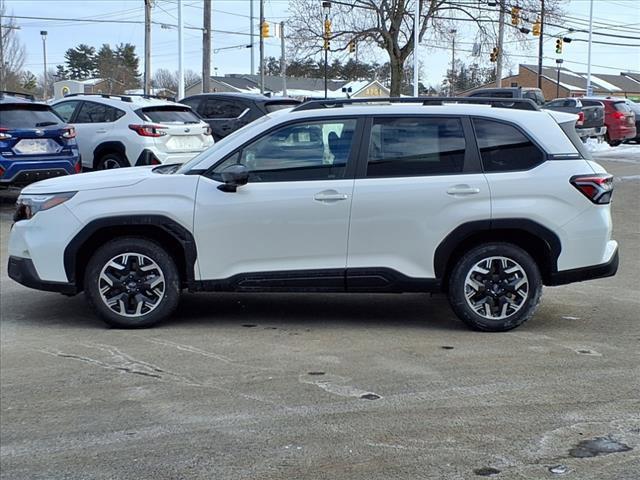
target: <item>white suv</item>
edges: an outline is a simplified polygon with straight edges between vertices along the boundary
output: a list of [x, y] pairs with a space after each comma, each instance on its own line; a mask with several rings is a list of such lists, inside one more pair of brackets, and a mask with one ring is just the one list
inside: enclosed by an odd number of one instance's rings
[[72, 94], [52, 104], [53, 109], [68, 123], [75, 127], [77, 134], [77, 141], [84, 169], [107, 169], [132, 166], [184, 163], [213, 144], [210, 127], [196, 114], [188, 106], [155, 97], [131, 95]]
[[474, 329], [499, 332], [517, 327], [534, 314], [543, 287], [614, 275], [618, 264], [617, 242], [611, 239], [612, 177], [588, 156], [574, 130], [576, 115], [541, 111], [529, 100], [504, 101], [496, 99], [401, 99], [412, 104], [378, 103], [362, 106], [358, 100], [308, 102], [292, 109], [274, 112], [237, 131], [186, 164], [91, 173], [43, 181], [27, 187], [20, 196], [9, 243], [9, 276], [32, 288], [74, 294], [83, 291], [105, 322], [120, 327], [147, 327], [170, 315], [177, 308], [180, 291], [300, 292], [446, 292], [457, 315]]

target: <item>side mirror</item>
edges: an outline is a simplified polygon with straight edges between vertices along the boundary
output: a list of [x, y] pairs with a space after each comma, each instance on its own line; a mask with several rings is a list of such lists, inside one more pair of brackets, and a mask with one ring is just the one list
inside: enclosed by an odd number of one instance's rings
[[227, 167], [220, 173], [223, 184], [216, 187], [220, 190], [228, 193], [237, 191], [237, 187], [247, 184], [249, 177], [249, 171], [245, 165], [239, 164], [235, 164]]

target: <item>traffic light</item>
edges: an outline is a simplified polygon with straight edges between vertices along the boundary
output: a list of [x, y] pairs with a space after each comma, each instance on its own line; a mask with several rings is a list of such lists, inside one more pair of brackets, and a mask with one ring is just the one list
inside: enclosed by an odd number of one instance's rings
[[269, 23], [265, 21], [264, 20], [261, 26], [261, 36], [264, 38], [266, 38], [270, 36], [270, 30]]
[[499, 48], [495, 46], [490, 54], [490, 61], [492, 62], [496, 62], [499, 54]]
[[324, 23], [324, 29], [325, 37], [328, 38], [331, 36], [331, 29], [332, 23], [331, 25], [331, 20], [327, 19], [326, 19]]
[[563, 46], [563, 39], [560, 38], [556, 40], [556, 46], [555, 53], [560, 54], [562, 54]]
[[535, 23], [533, 24], [532, 29], [532, 34], [535, 36], [540, 36], [541, 30], [541, 25], [540, 20], [541, 19], [537, 18]]
[[512, 7], [511, 12], [511, 21], [512, 25], [517, 26], [520, 22], [520, 13], [521, 9], [518, 7]]
[[356, 43], [355, 41], [351, 41], [348, 46], [349, 52], [350, 53], [355, 53], [356, 51]]

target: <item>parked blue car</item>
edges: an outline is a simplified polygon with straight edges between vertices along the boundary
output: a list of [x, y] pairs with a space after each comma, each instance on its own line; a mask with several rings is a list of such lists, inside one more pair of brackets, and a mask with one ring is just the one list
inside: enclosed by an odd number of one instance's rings
[[67, 125], [47, 104], [35, 102], [32, 96], [11, 92], [1, 91], [0, 96], [0, 187], [23, 186], [33, 182], [53, 177], [78, 173], [81, 169], [80, 157], [75, 137], [75, 129]]

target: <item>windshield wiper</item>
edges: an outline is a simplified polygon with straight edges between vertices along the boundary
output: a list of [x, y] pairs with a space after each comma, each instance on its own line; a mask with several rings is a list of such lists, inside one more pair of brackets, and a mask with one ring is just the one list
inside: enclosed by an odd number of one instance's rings
[[42, 127], [56, 125], [59, 123], [57, 122], [47, 121], [49, 122], [44, 122], [36, 123], [35, 126], [38, 127]]

